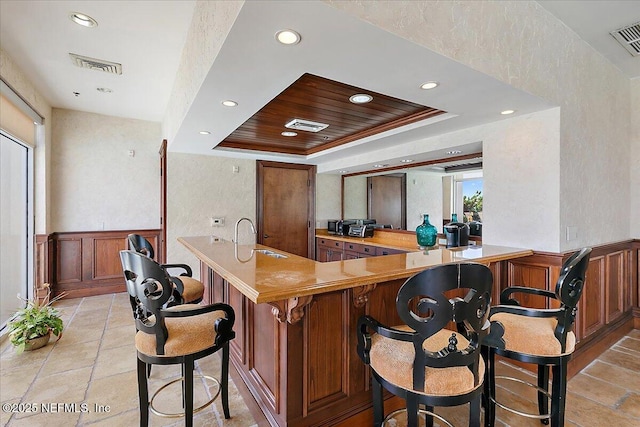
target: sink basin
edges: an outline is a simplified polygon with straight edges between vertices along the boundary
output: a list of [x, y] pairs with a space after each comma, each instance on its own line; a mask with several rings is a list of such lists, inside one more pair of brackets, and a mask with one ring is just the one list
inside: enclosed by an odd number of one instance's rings
[[258, 250], [254, 250], [254, 252], [262, 253], [262, 254], [276, 258], [287, 258], [287, 256], [280, 254], [270, 250], [264, 249], [256, 249]]

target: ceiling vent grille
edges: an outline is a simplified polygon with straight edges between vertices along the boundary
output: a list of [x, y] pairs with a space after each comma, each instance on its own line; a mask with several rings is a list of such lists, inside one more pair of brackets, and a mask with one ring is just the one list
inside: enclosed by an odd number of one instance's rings
[[93, 70], [101, 71], [109, 73], [121, 75], [122, 73], [122, 65], [118, 63], [83, 56], [71, 53], [68, 53], [72, 61], [76, 66]]
[[626, 50], [630, 52], [632, 56], [640, 56], [640, 22], [635, 23], [635, 24], [627, 26], [617, 30], [610, 33]]
[[321, 131], [329, 126], [328, 124], [320, 123], [307, 120], [299, 119], [296, 118], [292, 120], [285, 124], [286, 128], [304, 131], [311, 132], [317, 132]]

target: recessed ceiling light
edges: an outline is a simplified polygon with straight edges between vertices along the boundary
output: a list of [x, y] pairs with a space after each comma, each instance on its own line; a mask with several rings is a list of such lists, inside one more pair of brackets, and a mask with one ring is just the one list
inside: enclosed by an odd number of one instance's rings
[[414, 161], [413, 159], [403, 159], [399, 162], [404, 163], [410, 163]]
[[232, 100], [224, 100], [226, 101], [222, 101], [222, 105], [229, 107], [234, 107], [238, 105], [238, 103]]
[[287, 45], [291, 45], [296, 44], [300, 42], [301, 38], [300, 34], [292, 30], [287, 29], [283, 30], [277, 32], [275, 36], [278, 42]]
[[501, 112], [500, 114], [505, 115], [509, 115], [514, 113], [516, 111], [514, 110], [509, 110], [511, 109], [502, 111]]
[[297, 133], [295, 132], [289, 131], [285, 131], [280, 134], [283, 136], [288, 137], [292, 137], [297, 136]]
[[357, 104], [361, 104], [370, 102], [374, 98], [370, 95], [366, 94], [357, 94], [353, 95], [349, 98], [350, 102]]
[[208, 135], [212, 133], [208, 131], [207, 131], [200, 131], [199, 133], [202, 135]]
[[341, 173], [341, 174], [349, 172], [348, 170], [340, 170], [339, 173]]
[[428, 81], [430, 82], [426, 82], [421, 85], [420, 88], [424, 90], [428, 90], [436, 88], [439, 84], [438, 82], [432, 81]]
[[96, 20], [89, 16], [85, 14], [77, 12], [72, 12], [69, 16], [70, 19], [77, 24], [86, 27], [96, 27], [98, 24]]
[[97, 87], [96, 90], [103, 93], [112, 93], [113, 91], [112, 89], [103, 87]]
[[376, 168], [381, 168], [389, 166], [389, 164], [374, 164], [373, 167]]
[[449, 155], [461, 154], [463, 152], [460, 150], [449, 150], [451, 151], [447, 151], [446, 154]]

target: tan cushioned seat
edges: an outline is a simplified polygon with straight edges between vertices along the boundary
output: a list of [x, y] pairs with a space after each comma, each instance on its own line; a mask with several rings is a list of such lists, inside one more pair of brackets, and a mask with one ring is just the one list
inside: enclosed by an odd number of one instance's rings
[[[413, 373], [414, 351], [413, 343], [390, 339], [373, 333], [370, 354], [370, 366], [383, 378], [396, 386], [409, 390], [413, 390]], [[474, 375], [466, 366], [445, 368], [425, 367], [425, 391], [421, 394], [440, 396], [460, 395], [465, 394], [481, 386], [485, 368], [483, 360], [479, 357], [479, 385], [474, 385]], [[433, 352], [448, 346], [449, 339], [454, 331], [443, 329], [423, 343], [423, 348]], [[456, 333], [458, 349], [466, 348], [469, 343], [462, 335]], [[393, 329], [412, 331], [408, 326], [398, 326]]]
[[[509, 313], [497, 313], [491, 317], [491, 321], [498, 321], [504, 326], [505, 332], [503, 338], [505, 342], [505, 349], [520, 353], [538, 356], [557, 356], [561, 355], [561, 345], [554, 333], [557, 323], [556, 318], [542, 318], [522, 316]], [[572, 331], [567, 334], [566, 350], [564, 354], [568, 354], [573, 352], [575, 347], [575, 335]]]
[[[168, 333], [168, 337], [164, 347], [165, 351], [165, 355], [158, 355], [161, 357], [169, 357], [190, 354], [200, 351], [213, 346], [217, 335], [215, 331], [214, 324], [217, 319], [226, 317], [225, 311], [214, 311], [209, 313], [193, 316], [181, 318], [165, 318], [165, 323]], [[149, 334], [142, 331], [136, 332], [135, 341], [136, 347], [138, 351], [144, 354], [152, 356], [158, 356], [156, 353], [156, 339], [155, 334]], [[203, 307], [196, 304], [184, 304], [169, 308], [170, 311], [181, 311]], [[153, 315], [148, 321], [155, 321]]]
[[204, 286], [202, 282], [198, 280], [191, 277], [185, 276], [178, 276], [177, 278], [183, 283], [184, 287], [184, 291], [182, 295], [184, 301], [188, 303], [196, 301], [203, 298], [204, 290]]

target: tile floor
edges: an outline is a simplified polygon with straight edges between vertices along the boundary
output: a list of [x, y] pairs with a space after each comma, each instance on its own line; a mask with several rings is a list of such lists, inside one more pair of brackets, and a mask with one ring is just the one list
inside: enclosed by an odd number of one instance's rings
[[[127, 295], [122, 293], [79, 299], [62, 300], [56, 304], [62, 311], [66, 328], [60, 342], [53, 340], [42, 349], [17, 355], [6, 338], [0, 344], [0, 399], [3, 405], [0, 421], [3, 426], [134, 426], [138, 424], [137, 382], [135, 372], [134, 327]], [[640, 426], [640, 330], [633, 330], [570, 381], [565, 426], [599, 426]], [[225, 421], [218, 401], [197, 414], [194, 419], [196, 426], [224, 426], [245, 427], [265, 425], [264, 419], [255, 420], [234, 384], [230, 380], [230, 407], [232, 419]], [[510, 401], [521, 410], [535, 410], [535, 392], [515, 384], [499, 384], [498, 399]], [[154, 366], [150, 381], [151, 390], [179, 375], [179, 368]], [[174, 385], [175, 390], [158, 395], [157, 406], [167, 411], [180, 410], [179, 383]], [[523, 419], [498, 408], [498, 426], [541, 426], [540, 421]], [[466, 407], [438, 409], [440, 413], [457, 426], [467, 425]], [[197, 370], [208, 374], [219, 372], [219, 355], [215, 354], [199, 361]], [[499, 372], [535, 382], [534, 377], [525, 371], [502, 363]], [[151, 414], [150, 426], [181, 426], [184, 420], [162, 418]], [[202, 381], [196, 392], [196, 402], [204, 402], [212, 391]], [[5, 404], [11, 404], [38, 411], [15, 413], [5, 411]]]

